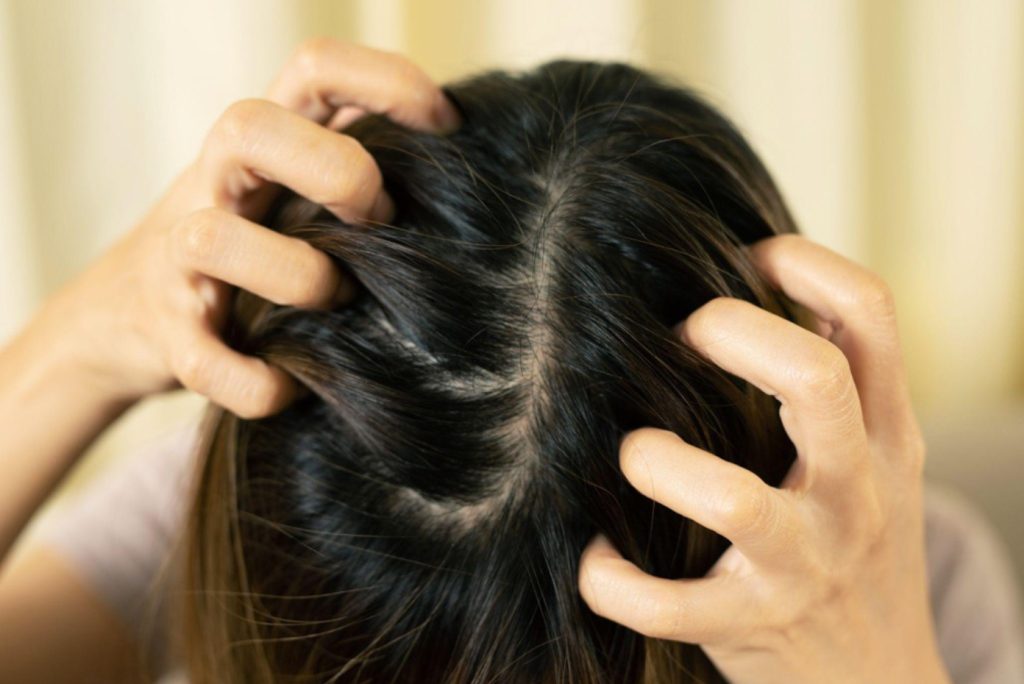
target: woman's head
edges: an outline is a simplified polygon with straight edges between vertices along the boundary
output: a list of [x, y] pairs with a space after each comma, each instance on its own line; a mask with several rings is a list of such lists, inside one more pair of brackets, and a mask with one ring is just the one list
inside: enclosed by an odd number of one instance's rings
[[278, 416], [252, 422], [215, 412], [190, 532], [190, 647], [196, 679], [227, 681], [565, 682], [704, 681], [718, 677], [697, 647], [651, 641], [589, 613], [576, 591], [578, 558], [589, 537], [601, 531], [630, 559], [652, 574], [671, 577], [701, 576], [726, 546], [722, 538], [653, 504], [629, 487], [618, 468], [618, 443], [626, 431], [645, 425], [671, 429], [686, 440], [778, 482], [793, 457], [771, 400], [706, 362], [678, 341], [671, 327], [716, 295], [742, 298], [787, 316], [787, 306], [766, 288], [749, 262], [743, 245], [795, 228], [766, 171], [732, 125], [694, 95], [624, 65], [555, 62], [523, 75], [489, 73], [449, 87], [465, 124], [448, 138], [414, 133], [375, 116], [349, 129], [376, 158], [398, 211], [391, 225], [351, 226], [296, 196], [283, 197], [268, 219], [272, 227], [306, 239], [335, 258], [362, 286], [354, 303], [325, 313], [278, 307], [241, 295], [229, 332], [235, 346], [285, 368], [311, 391]]

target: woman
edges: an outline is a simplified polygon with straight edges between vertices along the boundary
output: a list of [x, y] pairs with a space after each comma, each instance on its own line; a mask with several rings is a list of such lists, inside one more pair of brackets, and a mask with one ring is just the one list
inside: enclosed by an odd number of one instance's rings
[[[626, 67], [555, 62], [520, 78], [494, 73], [450, 87], [451, 101], [404, 60], [320, 40], [302, 50], [264, 100], [235, 104], [215, 127], [200, 156], [138, 227], [87, 273], [52, 300], [0, 359], [5, 480], [0, 522], [5, 549], [81, 448], [134, 400], [180, 382], [231, 411], [213, 410], [200, 439], [198, 487], [184, 538], [184, 588], [164, 588], [171, 608], [180, 607], [189, 677], [199, 681], [786, 681], [991, 681], [1019, 673], [1019, 654], [1008, 641], [1016, 624], [982, 527], [949, 524], [964, 517], [930, 509], [927, 554], [921, 472], [924, 450], [908, 399], [890, 295], [874, 275], [792, 234], [792, 223], [766, 172], [732, 126], [696, 98]], [[80, 520], [51, 534], [53, 549], [4, 580], [4, 620], [18, 621], [14, 597], [44, 616], [56, 585], [73, 617], [67, 638], [2, 654], [12, 678], [68, 679], [76, 663], [37, 656], [66, 646], [106, 655], [112, 677], [131, 678], [131, 637], [75, 578], [98, 576]], [[944, 595], [929, 602], [928, 572], [956, 576], [945, 587], [972, 586], [973, 620], [998, 634], [978, 646], [937, 644], [932, 605], [951, 606]], [[146, 510], [134, 477], [119, 486], [129, 519]], [[980, 547], [984, 562], [942, 563], [942, 548]], [[117, 499], [104, 495], [100, 518], [116, 529]], [[172, 537], [181, 517], [171, 518], [148, 542]], [[801, 304], [820, 335], [799, 327]], [[164, 556], [159, 543], [142, 554], [146, 564]], [[380, 114], [345, 129], [362, 112]], [[247, 290], [232, 305], [230, 285]], [[68, 393], [45, 392], [57, 379]]]

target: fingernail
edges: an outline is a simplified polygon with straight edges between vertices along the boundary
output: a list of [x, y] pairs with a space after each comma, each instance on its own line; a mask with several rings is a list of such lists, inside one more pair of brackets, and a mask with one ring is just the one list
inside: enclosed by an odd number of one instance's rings
[[616, 557], [620, 555], [615, 546], [604, 533], [598, 532], [591, 540], [586, 550], [593, 555], [595, 554], [602, 557]]
[[334, 300], [334, 305], [339, 306], [351, 303], [355, 297], [356, 293], [356, 288], [350, 275], [343, 274], [335, 293]]
[[688, 344], [690, 343], [690, 340], [687, 331], [686, 323], [688, 319], [684, 319], [684, 320], [678, 323], [673, 327], [673, 331], [676, 336], [684, 342]]
[[369, 217], [371, 221], [381, 223], [387, 223], [394, 217], [395, 211], [394, 202], [386, 192], [382, 190], [377, 197]]
[[462, 122], [461, 117], [455, 107], [447, 98], [442, 95], [439, 103], [434, 112], [434, 118], [438, 129], [441, 134], [448, 134], [453, 132], [458, 129]]

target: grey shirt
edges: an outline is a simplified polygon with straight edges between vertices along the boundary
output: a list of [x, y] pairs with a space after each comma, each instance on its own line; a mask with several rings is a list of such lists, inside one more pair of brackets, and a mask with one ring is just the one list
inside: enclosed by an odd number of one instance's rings
[[[144, 452], [136, 454], [109, 472], [76, 499], [43, 522], [40, 539], [70, 561], [146, 647], [155, 670], [162, 675], [161, 683], [185, 681], [167, 647], [165, 600], [174, 581], [168, 563], [188, 502], [194, 457], [195, 425], [169, 435]], [[1024, 645], [1018, 597], [1005, 548], [984, 520], [963, 498], [951, 491], [931, 486], [926, 489], [926, 538], [931, 600], [941, 654], [955, 684], [1024, 684]]]

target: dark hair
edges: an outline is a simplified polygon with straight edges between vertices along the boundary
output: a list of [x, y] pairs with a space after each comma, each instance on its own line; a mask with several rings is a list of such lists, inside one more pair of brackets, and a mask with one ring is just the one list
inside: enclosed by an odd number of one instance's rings
[[638, 682], [723, 681], [699, 647], [648, 639], [590, 613], [577, 593], [580, 551], [598, 530], [645, 571], [664, 577], [702, 576], [727, 545], [721, 537], [652, 503], [628, 486], [618, 467], [618, 443], [626, 431], [646, 425], [671, 429], [688, 442], [750, 469], [772, 484], [780, 480], [793, 458], [773, 400], [710, 364], [676, 339], [671, 327], [714, 296], [738, 297], [792, 318], [792, 308], [766, 286], [749, 261], [744, 245], [795, 228], [779, 194], [756, 155], [729, 121], [695, 95], [626, 65], [558, 61], [524, 74], [488, 73], [447, 88], [465, 123], [447, 138], [413, 132], [375, 116], [348, 130], [374, 155], [398, 210], [392, 225], [346, 225], [320, 207], [289, 194], [271, 211], [270, 225], [328, 252], [362, 285], [354, 304], [325, 312], [276, 307], [241, 293], [228, 335], [235, 346], [288, 370], [311, 391], [279, 415], [252, 422], [215, 410], [190, 530], [190, 651], [195, 682]]

